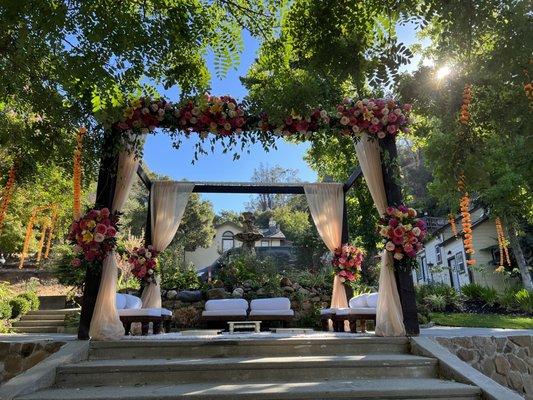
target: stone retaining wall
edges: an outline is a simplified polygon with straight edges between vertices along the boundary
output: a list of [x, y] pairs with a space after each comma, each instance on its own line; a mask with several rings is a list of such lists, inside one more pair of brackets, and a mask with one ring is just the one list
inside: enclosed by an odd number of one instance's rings
[[456, 354], [459, 358], [497, 382], [518, 392], [528, 400], [533, 400], [533, 336], [484, 337], [476, 337], [436, 338], [437, 342], [449, 349], [452, 353]]
[[23, 372], [32, 367], [50, 355], [56, 352], [65, 343], [63, 342], [39, 341], [41, 342], [0, 342], [0, 384]]

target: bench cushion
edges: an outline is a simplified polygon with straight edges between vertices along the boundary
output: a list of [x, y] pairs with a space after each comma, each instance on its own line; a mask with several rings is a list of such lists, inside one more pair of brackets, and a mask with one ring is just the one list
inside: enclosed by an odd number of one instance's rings
[[162, 308], [160, 309], [161, 315], [166, 316], [171, 316], [173, 315], [172, 311], [165, 308]]
[[338, 309], [336, 308], [325, 308], [320, 310], [320, 314], [323, 315], [335, 314]]
[[368, 294], [361, 294], [350, 299], [349, 302], [349, 307], [354, 308], [368, 307], [367, 306], [367, 300]]
[[252, 310], [249, 315], [252, 317], [253, 316], [294, 316], [294, 311], [289, 309], [290, 310]]
[[377, 308], [378, 297], [378, 293], [371, 293], [366, 297], [367, 307], [376, 308]]
[[116, 296], [116, 306], [117, 310], [124, 309], [126, 305], [126, 298], [123, 294], [119, 293], [117, 293]]
[[127, 316], [138, 317], [136, 316], [153, 317], [161, 317], [161, 313], [160, 309], [154, 308], [148, 308], [146, 309], [124, 309], [118, 310], [118, 315], [126, 317]]
[[290, 310], [290, 299], [283, 297], [274, 298], [256, 299], [252, 300], [250, 304], [250, 308], [252, 311], [257, 310]]
[[[237, 310], [246, 312], [248, 308], [248, 302], [243, 299], [219, 299], [215, 300], [208, 300], [205, 304], [205, 311], [218, 311]], [[234, 315], [240, 315], [239, 313]]]
[[362, 307], [358, 308], [347, 308], [339, 309], [336, 314], [337, 316], [354, 315], [360, 314], [369, 315], [375, 315], [376, 313], [376, 308], [366, 307]]
[[240, 308], [242, 309], [236, 309], [214, 310], [207, 310], [202, 312], [202, 316], [207, 317], [226, 317], [241, 316], [245, 316], [247, 315], [247, 311], [248, 310]]
[[127, 309], [141, 309], [142, 305], [142, 302], [140, 298], [129, 294], [123, 294], [126, 300], [126, 304], [124, 308]]

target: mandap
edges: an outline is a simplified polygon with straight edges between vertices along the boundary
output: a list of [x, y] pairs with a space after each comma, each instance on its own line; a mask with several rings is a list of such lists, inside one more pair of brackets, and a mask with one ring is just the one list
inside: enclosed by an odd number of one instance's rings
[[[403, 205], [397, 163], [396, 135], [408, 131], [410, 104], [401, 105], [390, 99], [343, 100], [332, 114], [321, 108], [313, 109], [306, 117], [293, 114], [278, 124], [271, 122], [266, 114], [254, 115], [230, 96], [217, 97], [208, 95], [176, 103], [146, 98], [131, 100], [104, 133], [95, 207], [74, 222], [70, 237], [75, 243], [78, 238], [79, 264], [87, 267], [78, 339], [115, 340], [123, 336], [124, 331], [116, 310], [115, 299], [117, 275], [117, 263], [114, 251], [117, 216], [123, 206], [137, 173], [150, 192], [145, 242], [156, 255], [168, 246], [177, 230], [191, 192], [254, 193], [305, 193], [313, 220], [322, 239], [331, 252], [339, 251], [349, 240], [344, 196], [360, 175], [364, 177], [378, 212], [382, 216], [380, 233], [384, 238], [385, 247], [382, 252], [375, 334], [382, 336], [419, 335], [419, 329], [411, 270], [425, 233], [425, 227], [412, 210]], [[196, 183], [192, 182], [150, 181], [139, 164], [146, 135], [154, 132], [158, 128], [167, 132], [179, 143], [182, 138], [197, 134], [202, 144], [220, 141], [226, 150], [237, 147], [244, 149], [247, 144], [260, 142], [266, 150], [275, 146], [276, 138], [289, 137], [293, 140], [313, 140], [321, 135], [342, 135], [352, 138], [360, 166], [344, 184], [332, 182], [276, 185]], [[161, 307], [159, 280], [154, 277], [144, 288], [142, 296], [144, 307]], [[335, 274], [331, 307], [347, 307], [346, 293], [340, 276]], [[92, 240], [84, 240], [83, 232], [93, 231]]]

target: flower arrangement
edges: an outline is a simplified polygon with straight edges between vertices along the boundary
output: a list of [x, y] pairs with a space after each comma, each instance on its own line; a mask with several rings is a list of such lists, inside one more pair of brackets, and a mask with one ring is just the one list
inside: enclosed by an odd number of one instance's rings
[[72, 224], [68, 239], [75, 247], [75, 251], [78, 255], [72, 261], [73, 267], [79, 267], [85, 262], [89, 263], [102, 262], [106, 257], [114, 248], [116, 244], [116, 239], [118, 216], [116, 213], [111, 214], [108, 208], [92, 209], [79, 219]]
[[146, 134], [156, 129], [164, 119], [167, 111], [172, 109], [172, 105], [163, 99], [153, 100], [145, 98], [140, 98], [130, 102], [129, 106], [124, 111], [121, 119], [116, 126], [121, 131], [127, 136], [131, 136], [135, 134]]
[[382, 238], [386, 250], [393, 254], [394, 259], [398, 260], [402, 260], [406, 258], [414, 260], [418, 251], [422, 249], [423, 245], [423, 240], [427, 233], [427, 228], [424, 220], [417, 218], [417, 212], [413, 208], [409, 208], [403, 204], [396, 207], [387, 207], [385, 216], [382, 217], [378, 225], [379, 233]]
[[393, 100], [381, 99], [365, 99], [356, 101], [349, 99], [344, 99], [343, 103], [337, 106], [338, 126], [344, 135], [348, 136], [359, 135], [365, 132], [372, 136], [382, 139], [389, 135], [395, 136], [401, 132], [408, 132], [409, 119], [408, 114], [411, 109], [411, 104], [405, 104], [402, 107]]
[[135, 247], [130, 253], [128, 261], [132, 267], [131, 273], [140, 280], [149, 283], [155, 282], [155, 271], [157, 267], [157, 257], [158, 253], [153, 246], [150, 245], [146, 247]]
[[364, 253], [360, 248], [347, 244], [343, 244], [340, 249], [336, 250], [333, 255], [332, 262], [336, 275], [338, 276], [343, 283], [347, 281], [351, 282], [359, 279], [360, 277], [361, 266], [363, 261]]

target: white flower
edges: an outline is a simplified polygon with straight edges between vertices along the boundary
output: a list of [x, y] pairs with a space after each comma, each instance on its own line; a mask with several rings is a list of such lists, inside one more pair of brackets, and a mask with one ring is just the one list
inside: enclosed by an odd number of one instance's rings
[[152, 273], [153, 275], [153, 270], [151, 269], [150, 269], [146, 272], [151, 275]]
[[340, 119], [340, 123], [343, 125], [347, 125], [350, 121], [348, 117], [344, 116]]
[[151, 252], [147, 251], [145, 254], [146, 258], [151, 258], [152, 256]]
[[375, 125], [379, 124], [380, 120], [378, 118], [374, 117], [373, 119], [372, 117], [371, 123]]
[[386, 133], [383, 131], [379, 131], [377, 134], [378, 138], [380, 139], [384, 139], [386, 137]]
[[191, 117], [190, 119], [190, 123], [194, 124], [197, 123], [197, 118], [195, 117]]
[[[232, 118], [236, 117], [236, 112], [232, 110], [229, 110], [228, 113], [228, 115]], [[230, 104], [232, 104], [231, 102]]]
[[402, 114], [402, 110], [400, 108], [396, 108], [394, 111], [394, 112], [396, 115], [400, 115]]
[[395, 247], [394, 243], [390, 241], [387, 242], [385, 247], [387, 251], [394, 251]]
[[419, 227], [414, 227], [412, 230], [412, 231], [415, 236], [419, 236], [421, 233], [421, 231]]
[[389, 113], [389, 109], [386, 107], [385, 106], [382, 110], [382, 114], [385, 115], [387, 115]]
[[393, 257], [397, 260], [399, 260], [403, 259], [404, 255], [401, 253], [395, 253]]
[[231, 110], [235, 110], [236, 107], [234, 103], [230, 102], [228, 104], [228, 108]]
[[322, 110], [320, 111], [320, 115], [322, 118], [326, 118], [328, 115], [326, 110]]
[[355, 125], [352, 126], [352, 131], [355, 133], [359, 133], [360, 131], [360, 130], [359, 126]]
[[153, 103], [151, 106], [151, 108], [154, 112], [158, 110], [159, 108], [157, 104], [158, 103]]
[[160, 116], [164, 116], [165, 114], [165, 109], [161, 108], [158, 110], [158, 115]]
[[103, 234], [96, 232], [98, 233], [95, 233], [94, 237], [94, 241], [99, 243], [104, 241], [105, 237]]
[[367, 103], [369, 109], [373, 109], [373, 108], [375, 105], [375, 103], [371, 101], [369, 101], [368, 104]]
[[224, 124], [224, 129], [227, 130], [231, 130], [231, 126], [232, 127], [230, 123], [228, 123], [228, 122]]

